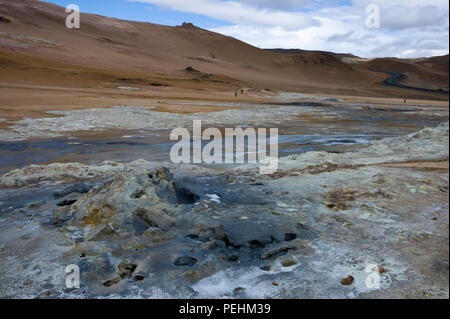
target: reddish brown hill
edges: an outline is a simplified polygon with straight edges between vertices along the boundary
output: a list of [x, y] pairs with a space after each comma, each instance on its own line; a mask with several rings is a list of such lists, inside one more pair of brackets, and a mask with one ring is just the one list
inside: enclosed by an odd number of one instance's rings
[[[310, 53], [302, 55], [288, 55], [259, 49], [233, 38], [198, 28], [190, 24], [186, 24], [180, 27], [172, 27], [153, 24], [125, 21], [88, 14], [81, 14], [81, 29], [68, 30], [65, 26], [66, 13], [64, 8], [47, 3], [33, 0], [27, 1], [22, 0], [16, 1], [0, 0], [0, 16], [11, 21], [7, 23], [2, 23], [0, 39], [3, 48], [72, 64], [146, 72], [173, 72], [191, 66], [206, 73], [222, 74], [248, 82], [252, 85], [276, 88], [290, 87], [299, 89], [303, 86], [308, 87], [338, 87], [347, 84], [352, 85], [374, 83], [374, 76], [368, 72], [353, 69], [327, 53]], [[318, 83], [313, 83], [318, 79], [322, 80]]]
[[[151, 76], [181, 77], [185, 76], [184, 69], [189, 65], [205, 74], [195, 80], [201, 88], [204, 79], [217, 83], [225, 82], [238, 85], [239, 81], [255, 87], [291, 91], [384, 96], [397, 96], [396, 89], [380, 88], [379, 83], [384, 79], [385, 75], [373, 72], [368, 68], [357, 68], [341, 61], [334, 55], [323, 52], [309, 52], [302, 54], [287, 54], [266, 50], [262, 50], [230, 37], [198, 28], [188, 23], [178, 27], [172, 27], [148, 23], [126, 21], [89, 14], [81, 14], [81, 28], [69, 30], [65, 27], [66, 14], [64, 8], [41, 1], [31, 0], [0, 0], [0, 43], [3, 50], [14, 52], [69, 65], [95, 68], [98, 73], [101, 68], [124, 72], [137, 72]], [[431, 81], [442, 80], [437, 76], [427, 78]], [[47, 76], [52, 72], [53, 68], [47, 68]], [[46, 76], [41, 72], [41, 79]], [[40, 78], [34, 77], [38, 83]]]
[[367, 69], [373, 71], [386, 71], [402, 73], [406, 76], [402, 82], [404, 84], [426, 88], [438, 89], [442, 88], [448, 89], [449, 74], [447, 69], [443, 69], [442, 64], [442, 59], [428, 59], [422, 62], [417, 62], [394, 58], [377, 58], [359, 65], [359, 68]]
[[449, 72], [449, 55], [444, 55], [446, 56], [438, 56], [425, 59], [422, 60], [416, 63], [425, 67], [430, 68], [436, 71], [448, 74]]

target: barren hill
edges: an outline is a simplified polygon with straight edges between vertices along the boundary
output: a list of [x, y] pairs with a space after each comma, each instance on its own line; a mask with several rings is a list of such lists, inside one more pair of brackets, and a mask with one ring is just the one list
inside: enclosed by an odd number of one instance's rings
[[[396, 88], [385, 88], [379, 85], [386, 76], [380, 73], [372, 72], [372, 68], [356, 66], [342, 62], [336, 55], [324, 52], [308, 52], [301, 54], [288, 54], [267, 50], [262, 50], [233, 38], [199, 28], [189, 23], [176, 27], [165, 26], [149, 23], [126, 21], [89, 14], [81, 14], [81, 28], [69, 30], [65, 25], [66, 14], [64, 8], [44, 2], [33, 0], [0, 0], [0, 28], [1, 60], [4, 66], [0, 70], [1, 82], [5, 82], [19, 72], [14, 81], [20, 81], [20, 75], [25, 72], [26, 67], [9, 69], [17, 64], [8, 64], [9, 59], [16, 60], [41, 59], [38, 65], [46, 65], [46, 72], [38, 68], [27, 69], [28, 75], [37, 72], [35, 77], [25, 77], [24, 82], [34, 78], [36, 82], [44, 81], [54, 73], [61, 73], [60, 65], [54, 63], [63, 63], [67, 69], [70, 64], [72, 69], [81, 66], [81, 70], [69, 72], [64, 81], [69, 81], [74, 86], [81, 83], [85, 85], [85, 68], [94, 68], [88, 72], [105, 73], [96, 79], [101, 87], [105, 79], [112, 81], [110, 74], [114, 69], [115, 77], [121, 78], [120, 72], [138, 72], [140, 77], [158, 77], [168, 79], [191, 80], [201, 88], [205, 80], [218, 85], [222, 84], [228, 87], [238, 88], [244, 86], [290, 91], [381, 96], [399, 96]], [[433, 73], [424, 80], [436, 81], [440, 84], [446, 78]], [[182, 71], [189, 66], [202, 72], [194, 75]], [[423, 97], [425, 93], [410, 92], [414, 97], [418, 94]], [[427, 66], [419, 66], [428, 71]]]
[[369, 61], [358, 66], [362, 68], [374, 71], [385, 71], [402, 73], [406, 76], [402, 82], [404, 84], [433, 89], [444, 89], [448, 90], [449, 73], [448, 72], [448, 55], [447, 58], [447, 68], [445, 68], [445, 57], [439, 57], [420, 60], [420, 62], [394, 58], [380, 58]]
[[417, 62], [419, 64], [425, 67], [431, 68], [439, 72], [442, 72], [447, 74], [448, 76], [449, 68], [449, 55], [444, 55], [446, 56], [439, 56], [428, 58], [422, 60]]

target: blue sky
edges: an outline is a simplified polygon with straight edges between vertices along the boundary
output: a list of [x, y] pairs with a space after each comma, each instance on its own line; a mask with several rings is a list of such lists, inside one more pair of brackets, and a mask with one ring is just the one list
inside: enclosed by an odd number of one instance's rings
[[81, 12], [90, 13], [127, 20], [146, 22], [150, 22], [160, 24], [173, 26], [180, 25], [184, 22], [191, 22], [200, 27], [208, 29], [229, 25], [226, 21], [221, 21], [202, 15], [188, 13], [165, 9], [149, 3], [131, 2], [124, 0], [109, 0], [105, 1], [93, 0], [52, 0], [47, 2], [50, 2], [65, 7], [70, 4], [77, 4], [80, 8]]
[[[322, 50], [345, 53], [351, 53], [365, 57], [377, 57], [392, 56], [405, 58], [422, 57], [448, 54], [449, 46], [449, 7], [448, 0], [274, 0], [98, 0], [51, 0], [49, 1], [64, 7], [70, 4], [77, 4], [84, 13], [93, 13], [128, 20], [142, 21], [174, 26], [186, 22], [191, 22], [200, 27], [234, 37], [256, 46], [266, 48], [298, 48], [310, 50]], [[377, 7], [379, 24], [376, 28], [367, 26], [368, 5]]]

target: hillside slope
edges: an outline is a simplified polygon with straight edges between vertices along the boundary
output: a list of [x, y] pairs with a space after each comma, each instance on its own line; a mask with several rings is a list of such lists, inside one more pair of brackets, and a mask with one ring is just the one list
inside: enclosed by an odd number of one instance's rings
[[[162, 76], [168, 78], [185, 78], [187, 73], [182, 71], [191, 66], [198, 71], [197, 78], [190, 73], [186, 78], [191, 78], [202, 88], [204, 79], [233, 86], [246, 86], [288, 91], [335, 94], [384, 96], [399, 96], [398, 89], [379, 87], [386, 75], [375, 72], [370, 68], [358, 67], [345, 63], [335, 55], [324, 52], [307, 52], [303, 54], [288, 54], [267, 50], [262, 50], [233, 38], [198, 28], [188, 22], [177, 28], [149, 23], [127, 21], [90, 14], [81, 14], [81, 28], [69, 30], [65, 25], [66, 14], [64, 8], [45, 2], [34, 0], [0, 0], [0, 43], [2, 49], [20, 55], [16, 58], [21, 60], [24, 55], [73, 65], [126, 72], [137, 72], [150, 76]], [[439, 76], [425, 78], [431, 81], [442, 81]], [[76, 81], [76, 72], [72, 72], [74, 86]], [[36, 80], [45, 75], [41, 70]], [[417, 92], [409, 92], [415, 97], [419, 97]], [[53, 68], [47, 68], [47, 74], [52, 72]], [[219, 79], [211, 79], [212, 74]], [[29, 75], [37, 70], [31, 69]], [[4, 74], [8, 69], [4, 66]]]
[[403, 73], [406, 77], [401, 81], [402, 84], [432, 89], [444, 89], [448, 91], [449, 74], [448, 71], [448, 55], [447, 57], [447, 68], [445, 68], [445, 57], [444, 60], [440, 57], [425, 59], [418, 62], [393, 58], [380, 58], [369, 61], [359, 65], [358, 68], [381, 72], [384, 71]]
[[27, 1], [22, 0], [16, 1], [0, 0], [0, 15], [10, 22], [1, 24], [0, 40], [3, 48], [68, 63], [89, 66], [155, 73], [155, 72], [168, 73], [184, 69], [189, 65], [205, 73], [222, 74], [248, 82], [252, 85], [267, 86], [274, 88], [281, 88], [287, 85], [294, 87], [332, 86], [337, 88], [342, 85], [368, 84], [374, 82], [374, 76], [366, 71], [353, 69], [327, 53], [312, 53], [301, 56], [284, 54], [262, 50], [230, 37], [204, 30], [187, 23], [180, 27], [172, 27], [153, 24], [125, 21], [88, 14], [81, 14], [81, 29], [68, 30], [65, 26], [66, 9], [47, 3], [33, 0]]

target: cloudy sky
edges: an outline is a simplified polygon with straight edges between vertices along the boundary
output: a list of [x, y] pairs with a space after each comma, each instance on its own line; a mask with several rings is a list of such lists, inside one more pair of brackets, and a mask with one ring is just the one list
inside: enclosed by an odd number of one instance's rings
[[381, 57], [385, 56], [408, 57], [418, 57], [449, 54], [449, 6], [447, 0], [116, 0], [102, 1], [80, 0], [55, 0], [50, 2], [65, 6], [70, 3], [78, 4], [82, 12], [95, 13], [124, 19], [151, 22], [170, 25], [178, 25], [184, 22], [191, 22], [200, 27], [234, 37], [261, 48], [298, 48], [310, 50], [322, 50], [354, 54], [365, 57]]

